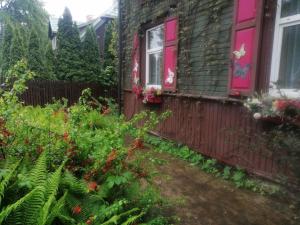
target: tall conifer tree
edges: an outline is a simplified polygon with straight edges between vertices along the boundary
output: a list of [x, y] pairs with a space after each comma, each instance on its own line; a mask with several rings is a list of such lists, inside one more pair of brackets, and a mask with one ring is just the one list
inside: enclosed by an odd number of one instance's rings
[[59, 21], [58, 25], [57, 48], [57, 57], [56, 74], [58, 79], [63, 80], [80, 80], [82, 76], [83, 71], [82, 70], [81, 47], [81, 43], [79, 35], [79, 31], [76, 24], [72, 21], [72, 16], [69, 9], [67, 7], [64, 12], [63, 17]]
[[55, 56], [54, 51], [53, 51], [51, 43], [49, 42], [47, 46], [45, 57], [46, 59], [46, 69], [48, 76], [48, 78], [54, 80], [52, 79], [56, 79], [55, 72], [55, 61], [56, 63]]
[[94, 81], [99, 81], [100, 76], [101, 72], [100, 55], [99, 50], [99, 46], [97, 41], [97, 37], [95, 31], [92, 27], [88, 27], [86, 31], [85, 38], [83, 42], [82, 50], [84, 63], [83, 67], [84, 69], [84, 76], [81, 80], [89, 82]]
[[20, 31], [20, 28], [16, 27], [15, 26], [14, 33], [10, 50], [10, 66], [12, 66], [16, 64], [19, 61], [24, 58], [25, 58], [25, 53], [26, 53], [24, 45], [24, 41]]
[[32, 30], [30, 36], [29, 41], [27, 54], [28, 66], [31, 71], [36, 73], [37, 77], [39, 77], [41, 78], [46, 76], [45, 71], [44, 63], [42, 55], [43, 55], [41, 50], [40, 41], [36, 31], [34, 30]]
[[8, 24], [5, 24], [4, 34], [2, 46], [1, 57], [1, 70], [2, 76], [6, 76], [5, 75], [10, 67], [10, 53], [13, 36], [13, 29], [10, 23], [6, 23]]

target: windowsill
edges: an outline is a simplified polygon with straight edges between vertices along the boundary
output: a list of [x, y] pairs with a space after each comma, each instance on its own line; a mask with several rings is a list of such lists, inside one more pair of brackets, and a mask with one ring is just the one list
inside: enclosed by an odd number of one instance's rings
[[278, 89], [270, 88], [269, 91], [269, 95], [276, 98], [280, 98], [284, 97], [282, 98], [295, 99], [300, 98], [300, 90], [298, 89]]
[[150, 89], [153, 88], [157, 90], [162, 90], [162, 86], [160, 85], [146, 85], [146, 89]]

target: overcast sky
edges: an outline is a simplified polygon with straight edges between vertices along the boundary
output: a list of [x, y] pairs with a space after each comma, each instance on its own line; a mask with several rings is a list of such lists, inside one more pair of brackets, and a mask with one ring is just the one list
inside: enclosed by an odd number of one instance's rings
[[42, 0], [43, 3], [44, 1], [44, 6], [50, 15], [55, 15], [53, 16], [59, 17], [61, 16], [66, 6], [70, 9], [74, 20], [78, 22], [85, 22], [88, 15], [91, 15], [95, 17], [99, 16], [109, 10], [113, 3], [113, 0]]

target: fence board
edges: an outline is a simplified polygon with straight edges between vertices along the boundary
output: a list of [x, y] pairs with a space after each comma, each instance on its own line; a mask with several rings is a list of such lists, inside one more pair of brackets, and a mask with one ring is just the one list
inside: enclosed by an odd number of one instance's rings
[[81, 94], [84, 89], [90, 88], [92, 92], [92, 96], [97, 98], [101, 96], [102, 97], [117, 99], [117, 87], [111, 87], [107, 88], [95, 83], [83, 83], [73, 82], [42, 80], [33, 80], [26, 83], [28, 88], [25, 93], [20, 96], [21, 100], [27, 105], [34, 105], [32, 106], [40, 105], [44, 105], [48, 103], [52, 103], [54, 99], [60, 99], [64, 98], [68, 99], [68, 104], [71, 105], [77, 102]]

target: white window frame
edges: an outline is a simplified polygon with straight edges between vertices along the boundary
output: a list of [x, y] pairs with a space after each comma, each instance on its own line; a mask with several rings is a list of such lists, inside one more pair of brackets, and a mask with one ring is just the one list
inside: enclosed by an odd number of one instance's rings
[[[146, 33], [146, 88], [149, 88], [162, 89], [162, 85], [155, 85], [149, 84], [149, 68], [150, 70], [149, 61], [149, 55], [161, 52], [162, 52], [163, 55], [164, 45], [164, 43], [161, 47], [153, 49], [148, 49], [148, 46], [149, 32], [156, 29], [161, 27], [162, 29], [164, 28], [164, 24], [160, 24], [162, 25], [159, 25], [147, 30]], [[161, 77], [161, 74], [160, 75]], [[162, 81], [162, 78], [161, 79]]]
[[281, 56], [282, 45], [284, 28], [295, 25], [299, 25], [300, 23], [300, 14], [295, 15], [282, 18], [281, 19], [282, 0], [278, 0], [275, 27], [274, 40], [273, 47], [272, 64], [271, 68], [270, 85], [269, 94], [275, 97], [285, 96], [289, 98], [299, 98], [300, 96], [300, 89], [277, 89], [275, 83], [278, 81], [279, 75]]

